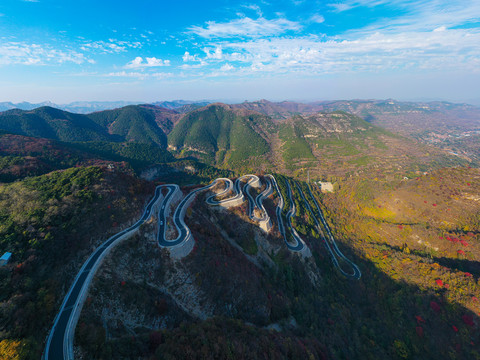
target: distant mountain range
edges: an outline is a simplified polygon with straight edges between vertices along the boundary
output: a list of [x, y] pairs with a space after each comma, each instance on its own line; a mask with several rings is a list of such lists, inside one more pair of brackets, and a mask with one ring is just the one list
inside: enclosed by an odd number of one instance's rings
[[259, 112], [277, 119], [285, 119], [298, 114], [310, 114], [318, 112], [345, 111], [360, 116], [364, 117], [369, 120], [380, 114], [421, 113], [443, 112], [450, 111], [475, 112], [480, 112], [479, 108], [475, 106], [467, 104], [460, 104], [441, 101], [425, 102], [403, 102], [392, 99], [384, 100], [346, 100], [320, 101], [308, 103], [293, 102], [291, 101], [273, 102], [266, 100], [262, 100], [251, 102], [245, 102], [231, 105], [236, 108], [251, 110]]
[[[44, 106], [48, 106], [75, 113], [85, 114], [99, 111], [108, 110], [124, 107], [130, 105], [137, 105], [145, 102], [119, 101], [108, 101], [104, 102], [98, 101], [78, 101], [67, 104], [57, 104], [47, 101], [46, 102], [36, 103], [23, 102], [19, 103], [5, 102], [0, 102], [0, 112], [13, 109], [30, 110]], [[153, 103], [153, 105], [169, 109], [175, 109], [182, 113], [192, 110], [199, 107], [207, 105], [210, 102], [202, 101], [197, 101], [175, 100], [173, 101], [166, 101]]]
[[[370, 99], [364, 100], [339, 100], [308, 102], [308, 103], [288, 101], [275, 102], [264, 100], [246, 102], [235, 104], [228, 102], [232, 107], [257, 111], [275, 118], [287, 118], [296, 114], [306, 114], [321, 111], [332, 111], [341, 110], [357, 114], [361, 116], [367, 114], [371, 111], [376, 112], [408, 111], [415, 110], [421, 111], [468, 110], [479, 110], [477, 106], [480, 100], [472, 101], [473, 105], [462, 103], [453, 103], [441, 101], [404, 102], [391, 99], [381, 100]], [[75, 113], [86, 114], [99, 111], [115, 109], [130, 105], [149, 104], [159, 107], [176, 111], [180, 113], [185, 113], [205, 106], [215, 101], [203, 100], [197, 101], [181, 100], [172, 101], [144, 102], [122, 101], [78, 101], [65, 104], [58, 104], [48, 101], [37, 103], [22, 102], [18, 103], [6, 102], [0, 102], [0, 112], [13, 109], [30, 110], [44, 106], [48, 106]]]
[[[293, 172], [313, 167], [321, 174], [336, 173], [340, 175], [363, 168], [373, 168], [381, 163], [384, 168], [389, 168], [391, 163], [388, 159], [396, 159], [395, 163], [409, 168], [412, 163], [421, 164], [446, 154], [426, 147], [410, 138], [415, 138], [431, 144], [432, 128], [450, 136], [458, 136], [466, 131], [480, 131], [480, 109], [470, 105], [441, 102], [422, 103], [402, 102], [388, 100], [376, 100], [325, 101], [310, 103], [257, 101], [232, 104], [179, 101], [127, 106], [84, 114], [75, 113], [48, 106], [27, 110], [13, 109], [0, 113], [0, 130], [17, 135], [50, 139], [70, 143], [84, 143], [82, 150], [109, 155], [103, 158], [133, 159], [139, 167], [148, 164], [146, 155], [150, 152], [157, 154], [151, 159], [196, 158], [209, 165], [224, 169], [246, 170], [259, 169]], [[453, 145], [441, 143], [443, 149], [467, 160], [475, 160], [479, 158], [477, 146]], [[141, 158], [134, 154], [133, 144], [141, 144]], [[424, 158], [424, 153], [431, 153], [431, 158]]]

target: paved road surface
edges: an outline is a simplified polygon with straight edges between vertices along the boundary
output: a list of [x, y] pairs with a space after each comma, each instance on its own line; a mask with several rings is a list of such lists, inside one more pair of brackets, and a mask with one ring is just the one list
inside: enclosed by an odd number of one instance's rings
[[[279, 230], [283, 237], [286, 245], [289, 250], [297, 252], [303, 250], [304, 246], [303, 242], [298, 235], [298, 233], [295, 235], [292, 230], [294, 230], [291, 224], [291, 217], [295, 210], [290, 207], [287, 214], [287, 226], [293, 237], [296, 242], [293, 246], [288, 240], [287, 235], [283, 221], [282, 212], [284, 205], [284, 200], [279, 188], [276, 180], [273, 175], [266, 175], [271, 179], [276, 192], [279, 198], [279, 202], [276, 208], [276, 213]], [[292, 204], [291, 198], [289, 203]]]
[[132, 226], [111, 237], [95, 250], [93, 254], [89, 257], [82, 267], [69, 290], [55, 319], [53, 327], [47, 339], [46, 346], [42, 358], [46, 360], [50, 360], [73, 359], [73, 338], [76, 324], [82, 308], [84, 297], [95, 272], [104, 257], [113, 246], [132, 232], [135, 232], [151, 215], [153, 206], [161, 196], [161, 188], [157, 187], [153, 198], [147, 205], [141, 218]]
[[[334, 264], [341, 273], [345, 276], [355, 279], [361, 279], [361, 272], [358, 266], [345, 256], [338, 247], [335, 239], [331, 232], [330, 228], [324, 217], [323, 213], [320, 207], [311, 190], [308, 184], [309, 195], [313, 200], [321, 221], [328, 236], [324, 236], [325, 244]], [[306, 200], [303, 193], [299, 187], [298, 187], [303, 198], [308, 208], [313, 216], [318, 227], [320, 230], [320, 225], [316, 216], [310, 207], [310, 206]], [[341, 259], [347, 263], [351, 268], [353, 272], [347, 272], [343, 270], [337, 259]]]

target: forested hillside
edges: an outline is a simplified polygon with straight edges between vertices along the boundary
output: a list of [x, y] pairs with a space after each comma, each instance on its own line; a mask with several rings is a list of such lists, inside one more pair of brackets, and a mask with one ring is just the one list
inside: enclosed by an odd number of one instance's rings
[[91, 249], [111, 234], [118, 231], [139, 216], [147, 199], [152, 196], [153, 189], [152, 185], [120, 172], [112, 172], [96, 167], [79, 167], [30, 178], [7, 185], [0, 185], [0, 252], [10, 251], [13, 255], [9, 265], [0, 267], [0, 331], [2, 338], [0, 345], [0, 354], [15, 354], [22, 359], [38, 359], [43, 350], [44, 342], [63, 297], [84, 260], [90, 255]]
[[49, 107], [42, 107], [30, 111], [26, 111], [15, 109], [0, 113], [0, 129], [15, 134], [52, 139], [64, 141], [93, 141], [106, 140], [111, 139], [106, 129], [84, 115], [75, 114]]
[[177, 117], [177, 112], [152, 106], [133, 105], [117, 109], [92, 113], [87, 115], [75, 114], [49, 107], [43, 107], [28, 111], [15, 109], [0, 113], [0, 129], [15, 134], [53, 139], [68, 142], [91, 141], [124, 141], [154, 144], [162, 148], [166, 148], [167, 142], [166, 134], [170, 132]]
[[[309, 171], [322, 178], [381, 169], [393, 174], [401, 168], [404, 175], [434, 166], [434, 167], [466, 164], [473, 160], [467, 157], [462, 158], [431, 146], [425, 145], [375, 126], [361, 118], [341, 111], [327, 112], [313, 112], [314, 105], [294, 106], [295, 103], [272, 103], [261, 101], [257, 103], [245, 103], [233, 106], [216, 103], [182, 114], [174, 110], [165, 109], [150, 105], [138, 105], [84, 115], [73, 114], [47, 107], [29, 111], [11, 110], [0, 114], [0, 130], [19, 134], [60, 140], [72, 144], [77, 149], [111, 161], [126, 161], [137, 170], [142, 170], [151, 165], [170, 162], [175, 158], [196, 158], [209, 165], [240, 172], [275, 171], [298, 175]], [[348, 108], [360, 102], [345, 103], [341, 101], [340, 108]], [[274, 119], [260, 113], [261, 111], [278, 117]], [[322, 104], [326, 108], [333, 108], [333, 104]], [[293, 116], [296, 110], [304, 112]], [[167, 152], [167, 143], [172, 153]], [[398, 109], [408, 106], [404, 104]]]
[[[156, 122], [156, 112], [150, 108], [141, 106], [133, 106], [133, 105], [118, 109], [92, 113], [87, 116], [108, 131], [107, 132], [112, 135], [117, 135], [125, 141], [151, 144], [155, 144], [162, 148], [166, 148], [167, 142], [165, 131], [170, 131], [172, 127], [172, 121], [167, 118], [164, 122]], [[164, 111], [173, 116], [172, 112]]]
[[[469, 197], [478, 191], [478, 170], [464, 168], [453, 171], [446, 169], [410, 182], [382, 181], [368, 186], [357, 179], [345, 179], [337, 193], [321, 194], [316, 185], [310, 184], [314, 196], [319, 201], [342, 251], [362, 269], [360, 280], [348, 280], [336, 269], [324, 244], [323, 234], [316, 229], [312, 214], [299, 195], [299, 189], [309, 195], [308, 185], [276, 174], [283, 196], [287, 199], [286, 180], [292, 184], [297, 214], [292, 222], [314, 255], [305, 258], [288, 250], [275, 224], [271, 233], [266, 234], [245, 214], [246, 204], [227, 211], [207, 206], [202, 195], [195, 201], [186, 219], [197, 243], [192, 253], [182, 260], [172, 260], [167, 251], [158, 249], [152, 237], [154, 226], [146, 227], [143, 233], [116, 249], [100, 273], [81, 318], [77, 339], [82, 356], [98, 358], [128, 358], [140, 353], [143, 358], [180, 358], [179, 346], [193, 356], [200, 354], [206, 358], [248, 357], [301, 358], [349, 358], [434, 359], [438, 358], [469, 359], [478, 357], [477, 345], [480, 340], [478, 329], [480, 288], [478, 284], [478, 233], [470, 230], [478, 227], [478, 205]], [[447, 206], [454, 212], [459, 208], [470, 209], [466, 214], [452, 218]], [[430, 185], [439, 181], [445, 184], [438, 196]], [[157, 320], [166, 327], [160, 331], [151, 327]], [[394, 189], [400, 192], [400, 201], [390, 197]], [[269, 199], [266, 204], [268, 211], [273, 214], [273, 201]], [[313, 198], [306, 194], [307, 203], [314, 207]], [[455, 200], [457, 190], [464, 197]], [[348, 264], [341, 264], [348, 271]]]
[[233, 111], [229, 106], [222, 104], [213, 104], [204, 108], [191, 112], [184, 116], [173, 130], [169, 136], [169, 143], [175, 151], [181, 152], [181, 156], [193, 155], [211, 164], [224, 167], [232, 168], [250, 166], [254, 163], [260, 164], [265, 161], [260, 157], [270, 151], [267, 139], [268, 132], [273, 130], [274, 126], [270, 119], [258, 114], [244, 114]]

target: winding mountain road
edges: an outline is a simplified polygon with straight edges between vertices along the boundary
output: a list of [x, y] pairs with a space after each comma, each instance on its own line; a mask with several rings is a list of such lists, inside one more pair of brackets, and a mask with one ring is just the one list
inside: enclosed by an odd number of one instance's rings
[[147, 205], [141, 218], [135, 224], [128, 228], [121, 231], [108, 239], [100, 246], [96, 249], [83, 265], [76, 277], [67, 294], [54, 321], [53, 327], [50, 331], [42, 357], [45, 360], [56, 360], [65, 359], [69, 360], [74, 358], [73, 349], [73, 339], [76, 325], [90, 284], [96, 271], [100, 265], [103, 259], [113, 247], [121, 241], [133, 235], [146, 220], [152, 215], [154, 206], [161, 197], [161, 187], [157, 187], [153, 198]]
[[[272, 175], [266, 175], [271, 179], [276, 192], [279, 197], [280, 201], [276, 208], [276, 214], [279, 230], [283, 237], [286, 245], [289, 250], [297, 252], [302, 251], [305, 246], [304, 242], [293, 227], [291, 221], [292, 216], [294, 216], [296, 211], [295, 206], [292, 200], [291, 191], [289, 185], [287, 181], [287, 190], [290, 202], [290, 207], [287, 213], [286, 217], [287, 221], [287, 225], [285, 226], [283, 222], [283, 218], [282, 213], [284, 206], [284, 200], [275, 177]], [[288, 240], [287, 234], [284, 228], [287, 227], [294, 240], [296, 243], [292, 245]]]
[[[174, 239], [169, 240], [165, 237], [167, 222], [168, 211], [175, 197], [182, 194], [179, 186], [175, 184], [161, 185], [156, 187], [154, 196], [147, 205], [141, 218], [133, 225], [108, 239], [94, 251], [81, 268], [63, 301], [48, 337], [42, 358], [44, 360], [70, 360], [74, 359], [73, 348], [73, 340], [76, 326], [90, 284], [96, 271], [104, 258], [115, 245], [134, 234], [139, 228], [154, 212], [154, 207], [158, 204], [158, 230], [157, 239], [159, 247], [170, 248], [180, 246], [192, 238], [191, 232], [184, 220], [186, 210], [197, 194], [213, 187], [219, 182], [225, 182], [225, 189], [219, 193], [209, 196], [205, 201], [210, 205], [237, 206], [248, 200], [248, 215], [252, 220], [260, 222], [271, 220], [263, 204], [264, 199], [276, 192], [279, 199], [276, 209], [276, 213], [279, 230], [288, 249], [295, 252], [299, 252], [305, 249], [306, 245], [292, 225], [292, 219], [295, 215], [296, 210], [289, 181], [286, 181], [287, 190], [290, 206], [286, 215], [286, 225], [284, 224], [282, 212], [284, 207], [284, 200], [274, 176], [269, 174], [264, 177], [266, 184], [265, 189], [254, 199], [250, 192], [250, 187], [260, 188], [261, 184], [259, 176], [248, 174], [236, 179], [235, 183], [226, 178], [218, 178], [208, 185], [193, 190], [180, 201], [173, 214], [173, 222], [179, 235]], [[318, 204], [309, 186], [309, 194], [313, 200], [320, 217], [319, 221], [300, 187], [296, 184], [303, 201], [315, 220], [318, 230], [321, 231], [320, 221], [329, 236], [324, 236], [325, 244], [334, 264], [341, 273], [347, 277], [358, 279], [362, 276], [357, 265], [350, 261], [339, 249]], [[352, 273], [345, 272], [340, 265], [338, 259], [342, 259], [352, 267]], [[231, 192], [233, 193], [231, 197], [225, 199], [215, 200]], [[286, 230], [290, 233], [295, 243], [289, 242]], [[261, 213], [261, 217], [255, 216], [255, 207]], [[166, 189], [166, 196], [162, 195], [162, 189]], [[246, 178], [247, 180], [242, 190], [242, 184]]]
[[273, 187], [271, 182], [268, 177], [265, 177], [266, 186], [265, 190], [258, 195], [255, 199], [255, 202], [257, 207], [261, 212], [263, 214], [261, 218], [254, 216], [254, 220], [259, 221], [268, 221], [270, 218], [264, 206], [263, 205], [263, 200], [273, 194]]
[[[323, 236], [325, 245], [331, 257], [332, 261], [337, 269], [345, 276], [350, 278], [357, 279], [357, 280], [361, 278], [361, 272], [358, 266], [345, 256], [338, 247], [335, 239], [331, 232], [330, 228], [324, 217], [323, 213], [318, 203], [311, 190], [309, 184], [308, 186], [309, 194], [313, 201], [316, 207], [321, 221], [326, 232], [328, 236]], [[303, 200], [315, 221], [318, 229], [322, 235], [320, 224], [317, 217], [307, 201], [303, 192], [296, 182], [296, 185]], [[341, 259], [347, 263], [351, 267], [352, 271], [351, 273], [344, 271], [339, 263], [338, 259]]]

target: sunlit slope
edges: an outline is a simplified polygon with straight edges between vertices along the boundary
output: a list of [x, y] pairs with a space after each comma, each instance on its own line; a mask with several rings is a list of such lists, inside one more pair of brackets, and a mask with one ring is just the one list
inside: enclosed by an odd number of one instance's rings
[[234, 111], [230, 106], [222, 104], [213, 104], [201, 109], [191, 112], [181, 119], [169, 136], [169, 145], [176, 151], [185, 156], [192, 155], [213, 164], [220, 166], [230, 166], [243, 165], [258, 160], [262, 161], [261, 156], [269, 152], [268, 135], [267, 131], [276, 128], [269, 118], [259, 114]]
[[310, 115], [297, 115], [289, 119], [280, 121], [278, 125], [279, 129], [278, 135], [279, 143], [278, 151], [282, 154], [283, 163], [279, 169], [288, 171], [299, 172], [308, 170], [313, 174], [323, 177], [369, 172], [396, 173], [400, 170], [404, 174], [423, 170], [431, 166], [436, 167], [450, 165], [465, 164], [463, 160], [442, 151], [396, 134], [374, 125], [355, 115], [340, 111], [330, 113], [321, 112]]

